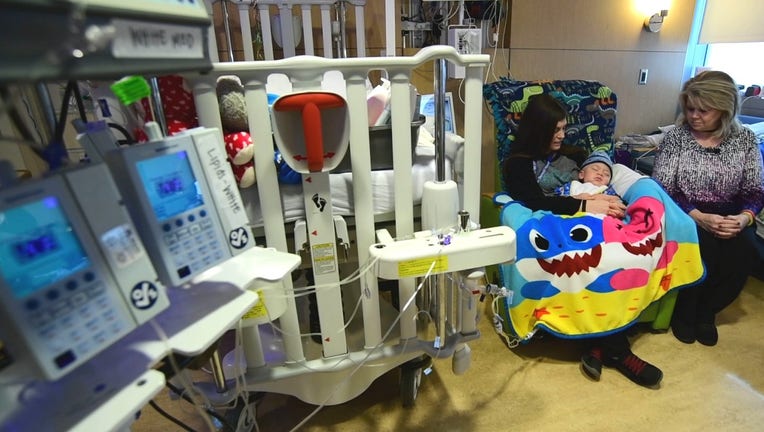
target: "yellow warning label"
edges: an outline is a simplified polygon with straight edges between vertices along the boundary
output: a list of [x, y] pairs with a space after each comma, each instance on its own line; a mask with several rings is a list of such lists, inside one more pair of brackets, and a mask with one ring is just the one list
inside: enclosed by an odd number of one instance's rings
[[[433, 257], [421, 258], [413, 260], [400, 262], [398, 265], [398, 273], [399, 277], [413, 277], [426, 275], [432, 265], [432, 273], [440, 273], [448, 271], [448, 256], [435, 256]], [[433, 262], [435, 263], [433, 267]]]
[[257, 292], [259, 299], [257, 303], [248, 311], [243, 315], [242, 319], [256, 319], [265, 317], [269, 316], [264, 301], [263, 290], [259, 290], [255, 292]]
[[314, 275], [320, 275], [329, 274], [337, 271], [335, 251], [334, 244], [332, 243], [323, 243], [311, 246]]

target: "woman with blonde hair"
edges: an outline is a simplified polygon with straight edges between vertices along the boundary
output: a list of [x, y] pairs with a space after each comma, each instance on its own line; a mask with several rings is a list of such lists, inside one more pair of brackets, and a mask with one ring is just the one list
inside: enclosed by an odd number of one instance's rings
[[717, 344], [718, 332], [715, 323], [715, 315], [735, 300], [741, 291], [756, 261], [757, 251], [744, 231], [754, 225], [754, 215], [764, 207], [764, 184], [761, 154], [752, 131], [742, 126], [738, 120], [739, 96], [736, 84], [728, 74], [720, 71], [703, 71], [685, 83], [679, 97], [681, 109], [675, 128], [667, 132], [656, 156], [653, 176], [682, 209], [686, 211], [697, 224], [700, 250], [706, 270], [706, 277], [702, 283], [679, 291], [671, 325], [674, 336], [684, 343], [698, 342], [710, 346]]

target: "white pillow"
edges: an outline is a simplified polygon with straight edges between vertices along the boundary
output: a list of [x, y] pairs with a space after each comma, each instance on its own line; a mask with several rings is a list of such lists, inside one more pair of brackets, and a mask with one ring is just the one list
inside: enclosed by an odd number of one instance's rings
[[617, 163], [613, 165], [613, 175], [611, 179], [611, 185], [616, 192], [622, 197], [626, 192], [637, 180], [648, 177], [646, 175], [642, 175], [625, 165]]

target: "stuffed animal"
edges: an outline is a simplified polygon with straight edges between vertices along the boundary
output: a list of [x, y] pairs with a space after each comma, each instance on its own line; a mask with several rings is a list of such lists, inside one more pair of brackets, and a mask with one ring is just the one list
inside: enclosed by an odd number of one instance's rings
[[249, 129], [243, 86], [237, 76], [223, 76], [218, 79], [216, 90], [219, 104], [225, 147], [232, 170], [240, 188], [248, 188], [255, 184], [256, 180], [254, 164], [254, 148]]
[[[243, 88], [238, 78], [234, 76], [226, 76], [219, 79], [217, 85], [217, 95], [219, 102], [225, 148], [231, 168], [240, 188], [246, 188], [255, 184], [256, 180], [254, 168], [254, 148], [249, 131]], [[158, 84], [161, 96], [163, 113], [166, 121], [169, 135], [199, 126], [193, 96], [184, 79], [178, 75], [158, 76]], [[151, 106], [147, 97], [141, 100], [142, 115], [145, 121], [152, 120]], [[137, 141], [142, 142], [149, 140], [144, 130], [138, 129], [134, 131]]]
[[[162, 102], [162, 108], [169, 135], [199, 126], [193, 96], [184, 79], [178, 75], [168, 75], [157, 78], [158, 86]], [[140, 101], [145, 115], [145, 121], [153, 120], [150, 104], [148, 98], [145, 98]], [[135, 131], [138, 142], [147, 140], [144, 130]]]

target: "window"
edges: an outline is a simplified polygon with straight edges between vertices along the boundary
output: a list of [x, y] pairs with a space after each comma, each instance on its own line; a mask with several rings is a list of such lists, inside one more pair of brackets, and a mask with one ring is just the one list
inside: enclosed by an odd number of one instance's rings
[[737, 84], [747, 87], [754, 84], [759, 85], [764, 85], [764, 57], [760, 54], [764, 52], [764, 42], [758, 42], [754, 43], [719, 43], [709, 44], [706, 56], [705, 66], [728, 73], [735, 80]]

